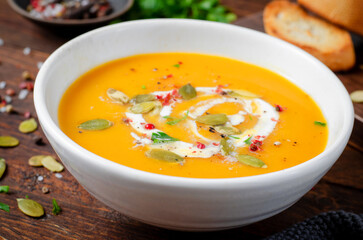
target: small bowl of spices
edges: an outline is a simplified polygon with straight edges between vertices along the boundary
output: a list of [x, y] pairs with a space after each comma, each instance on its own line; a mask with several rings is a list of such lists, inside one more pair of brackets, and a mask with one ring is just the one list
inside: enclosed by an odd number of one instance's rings
[[14, 11], [26, 18], [43, 25], [68, 26], [82, 26], [101, 25], [109, 22], [119, 17], [127, 11], [133, 5], [133, 0], [8, 0], [8, 2]]

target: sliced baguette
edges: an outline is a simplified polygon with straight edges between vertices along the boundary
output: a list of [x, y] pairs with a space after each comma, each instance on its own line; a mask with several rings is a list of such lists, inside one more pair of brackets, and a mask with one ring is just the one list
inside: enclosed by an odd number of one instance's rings
[[317, 58], [334, 71], [338, 71], [347, 70], [353, 67], [355, 63], [355, 57], [353, 44], [350, 36], [348, 32], [337, 27], [323, 20], [309, 15], [301, 8], [296, 4], [285, 1], [273, 1], [268, 4], [264, 10], [263, 20], [266, 33], [289, 42], [305, 50]]
[[363, 0], [302, 0], [298, 0], [299, 5], [300, 4], [309, 10], [326, 19], [333, 23], [337, 24], [345, 28], [363, 36]]

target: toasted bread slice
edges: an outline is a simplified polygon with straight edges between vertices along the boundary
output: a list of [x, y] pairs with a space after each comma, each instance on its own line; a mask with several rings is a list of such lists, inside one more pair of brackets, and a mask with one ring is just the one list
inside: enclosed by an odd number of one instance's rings
[[337, 27], [323, 20], [309, 15], [301, 8], [296, 4], [285, 1], [272, 1], [265, 8], [263, 16], [265, 31], [269, 34], [289, 42], [305, 50], [320, 60], [332, 70], [335, 71], [347, 70], [353, 67], [355, 63], [355, 55], [352, 40], [348, 32]]

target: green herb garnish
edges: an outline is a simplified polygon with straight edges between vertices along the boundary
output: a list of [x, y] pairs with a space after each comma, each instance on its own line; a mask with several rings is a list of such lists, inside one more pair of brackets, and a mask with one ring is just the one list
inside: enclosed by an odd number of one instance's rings
[[251, 136], [245, 140], [243, 141], [247, 144], [249, 145], [253, 142], [251, 142], [252, 136]]
[[169, 116], [164, 116], [164, 118], [169, 119], [173, 119], [170, 121], [166, 122], [166, 124], [170, 125], [174, 125], [186, 119], [189, 113], [189, 109], [182, 118], [178, 119], [173, 118]]
[[30, 197], [27, 195], [25, 195], [25, 199], [28, 199]]
[[0, 186], [0, 194], [1, 192], [8, 193], [9, 191], [9, 186]]
[[0, 210], [3, 210], [7, 212], [10, 212], [10, 208], [9, 205], [5, 204], [0, 202]]
[[170, 142], [179, 141], [179, 139], [174, 138], [170, 136], [163, 132], [158, 132], [156, 133], [152, 133], [151, 140], [155, 143], [165, 143]]
[[56, 199], [55, 201], [54, 197], [52, 203], [53, 201], [53, 207], [52, 212], [54, 215], [58, 215], [62, 210], [59, 205], [58, 206]]
[[314, 121], [314, 124], [317, 125], [325, 127], [326, 125], [326, 123], [318, 121]]
[[179, 68], [180, 66], [180, 64], [177, 64], [173, 65], [173, 67]]
[[229, 135], [228, 137], [235, 139], [239, 139], [241, 138]]
[[142, 89], [146, 89], [146, 86], [144, 85], [141, 86]]

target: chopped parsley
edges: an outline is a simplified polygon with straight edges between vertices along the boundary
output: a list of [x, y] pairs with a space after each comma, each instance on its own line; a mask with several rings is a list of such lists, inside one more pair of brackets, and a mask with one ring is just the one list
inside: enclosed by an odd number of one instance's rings
[[0, 210], [3, 210], [7, 212], [10, 212], [10, 208], [9, 205], [5, 204], [0, 202]]
[[241, 138], [229, 135], [228, 137], [235, 139], [239, 139]]
[[164, 116], [164, 118], [169, 119], [170, 119], [172, 120], [165, 123], [169, 125], [174, 125], [186, 119], [189, 113], [189, 110], [185, 113], [184, 117], [183, 117], [179, 119], [175, 119], [169, 116]]
[[317, 125], [325, 127], [326, 125], [326, 123], [318, 121], [314, 121], [314, 124]]
[[141, 86], [142, 89], [146, 89], [146, 86], [144, 85]]
[[173, 65], [173, 67], [179, 68], [180, 66], [180, 64], [177, 64]]
[[0, 186], [0, 194], [1, 192], [8, 193], [9, 191], [9, 186]]
[[253, 142], [251, 142], [252, 136], [251, 136], [245, 140], [243, 141], [247, 144], [249, 145]]
[[163, 132], [158, 132], [156, 133], [152, 133], [151, 140], [155, 143], [165, 143], [170, 142], [179, 141], [179, 139], [174, 138], [170, 136]]
[[58, 215], [62, 210], [59, 205], [58, 206], [56, 199], [55, 201], [54, 197], [52, 203], [53, 201], [53, 207], [52, 212], [54, 215]]

